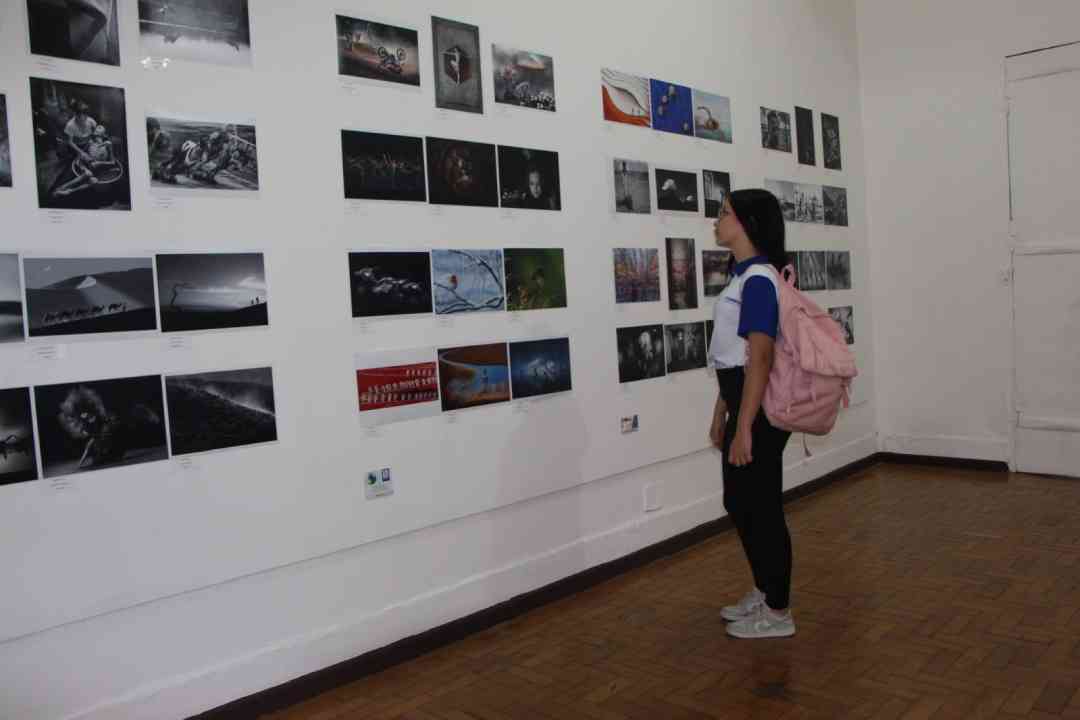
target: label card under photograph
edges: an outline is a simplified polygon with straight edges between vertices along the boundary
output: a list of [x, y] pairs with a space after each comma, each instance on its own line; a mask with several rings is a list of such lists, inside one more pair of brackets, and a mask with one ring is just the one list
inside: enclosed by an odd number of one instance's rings
[[67, 346], [62, 344], [48, 344], [46, 345], [40, 345], [32, 346], [30, 351], [33, 357], [42, 362], [53, 362], [62, 360], [67, 357]]

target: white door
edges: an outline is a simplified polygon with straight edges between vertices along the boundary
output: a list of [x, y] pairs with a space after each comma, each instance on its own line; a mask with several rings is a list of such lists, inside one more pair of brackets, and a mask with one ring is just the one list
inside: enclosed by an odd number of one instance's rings
[[1013, 391], [1015, 418], [1013, 462], [1018, 471], [1080, 477], [1080, 43], [1007, 58], [1006, 65], [1006, 91], [1009, 103], [1009, 147], [1013, 257], [1013, 284], [1015, 381]]

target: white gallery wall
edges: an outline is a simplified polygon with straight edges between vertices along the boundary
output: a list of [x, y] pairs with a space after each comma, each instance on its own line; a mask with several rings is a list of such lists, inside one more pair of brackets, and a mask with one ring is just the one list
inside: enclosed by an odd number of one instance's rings
[[[792, 488], [876, 451], [875, 409], [874, 314], [871, 301], [855, 9], [852, 2], [732, 0], [636, 6], [623, 3], [369, 2], [255, 0], [251, 3], [254, 67], [246, 70], [177, 62], [164, 69], [139, 64], [136, 0], [120, 0], [121, 67], [33, 57], [26, 51], [24, 2], [0, 6], [0, 92], [7, 96], [15, 187], [0, 190], [4, 251], [29, 256], [147, 254], [162, 251], [265, 251], [272, 308], [269, 329], [189, 335], [178, 344], [161, 335], [0, 345], [0, 387], [12, 387], [148, 374], [273, 365], [279, 442], [263, 446], [0, 487], [0, 564], [7, 578], [0, 626], [0, 716], [16, 718], [174, 717], [194, 713], [401, 639], [652, 544], [722, 515], [720, 457], [706, 445], [716, 380], [703, 370], [627, 385], [618, 384], [615, 327], [706, 319], [712, 307], [705, 297], [698, 310], [668, 311], [666, 302], [615, 306], [611, 250], [620, 247], [664, 247], [664, 237], [694, 237], [699, 252], [711, 246], [711, 227], [704, 217], [618, 217], [610, 210], [611, 157], [626, 157], [668, 167], [730, 171], [734, 188], [761, 186], [766, 178], [842, 186], [848, 190], [850, 228], [789, 223], [788, 249], [851, 251], [853, 290], [817, 293], [821, 306], [853, 305], [859, 367], [853, 404], [830, 437], [789, 444], [786, 485]], [[563, 210], [553, 213], [343, 201], [340, 134], [341, 128], [509, 144], [559, 151]], [[566, 250], [568, 309], [359, 323], [350, 317], [346, 254], [350, 249], [560, 247]], [[566, 335], [571, 339], [574, 392], [542, 401], [486, 407], [364, 431], [358, 420], [353, 354], [380, 349], [452, 345]], [[35, 76], [125, 88], [133, 211], [47, 213], [37, 208], [28, 79]], [[208, 197], [150, 190], [144, 117], [155, 110], [255, 119], [261, 187], [256, 197]], [[728, 145], [607, 123], [601, 118], [600, 67], [663, 79], [731, 97], [735, 143]], [[334, 12], [412, 27], [420, 32], [422, 87], [418, 92], [375, 85], [344, 89], [337, 76]], [[432, 13], [480, 26], [486, 112], [481, 116], [434, 109], [430, 54]], [[556, 114], [494, 106], [489, 72], [492, 42], [538, 51], [555, 57]], [[795, 105], [814, 109], [818, 166], [800, 166], [793, 155], [761, 149], [758, 109], [763, 105], [793, 112]], [[843, 171], [822, 169], [821, 111], [840, 117]], [[364, 499], [365, 473], [392, 467], [396, 492], [388, 498]], [[620, 434], [620, 417], [639, 413], [640, 432]], [[642, 492], [655, 485], [660, 509], [645, 513]], [[41, 358], [43, 347], [59, 347], [59, 357]]]

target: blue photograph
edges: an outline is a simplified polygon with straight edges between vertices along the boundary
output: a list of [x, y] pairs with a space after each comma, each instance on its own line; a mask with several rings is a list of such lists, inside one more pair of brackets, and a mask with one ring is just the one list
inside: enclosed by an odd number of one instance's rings
[[435, 312], [439, 314], [446, 314], [491, 311], [501, 311], [505, 309], [504, 277], [503, 273], [504, 263], [502, 250], [433, 250], [431, 257]]
[[555, 339], [515, 342], [510, 343], [510, 362], [513, 399], [519, 399], [570, 391], [572, 387], [571, 380], [571, 363], [568, 337]]
[[691, 136], [693, 135], [694, 125], [691, 88], [658, 80], [651, 79], [650, 84], [652, 111], [653, 120], [652, 125], [654, 129], [667, 132]]

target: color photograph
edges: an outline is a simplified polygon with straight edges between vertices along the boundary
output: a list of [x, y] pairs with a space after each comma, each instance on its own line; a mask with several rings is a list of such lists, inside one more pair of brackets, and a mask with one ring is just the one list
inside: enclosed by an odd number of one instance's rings
[[634, 382], [665, 376], [665, 358], [666, 360], [663, 326], [659, 324], [617, 328], [618, 375], [620, 383]]
[[691, 88], [655, 79], [650, 79], [650, 88], [652, 119], [652, 128], [656, 130], [689, 136], [693, 135], [694, 125]]
[[672, 212], [697, 213], [699, 209], [696, 173], [674, 170], [655, 168], [657, 201], [658, 210]]
[[828, 285], [826, 262], [826, 251], [801, 251], [797, 253], [798, 259], [798, 286], [800, 290], [807, 292], [826, 290]]
[[169, 376], [165, 378], [171, 448], [173, 456], [272, 442], [278, 440], [272, 370], [269, 366], [247, 369]]
[[423, 202], [427, 200], [423, 140], [419, 137], [342, 130], [341, 135], [344, 193], [345, 199], [362, 200], [381, 200]]
[[497, 45], [492, 45], [494, 85], [494, 98], [497, 103], [554, 112], [556, 108], [553, 59], [548, 55]]
[[508, 248], [504, 250], [506, 293], [507, 311], [517, 311], [560, 308], [567, 308], [567, 295], [564, 254], [563, 249]]
[[691, 323], [673, 324], [664, 325], [665, 336], [666, 368], [667, 373], [681, 372], [696, 369], [706, 368], [707, 340], [705, 323], [700, 321]]
[[432, 16], [433, 52], [436, 107], [446, 109], [476, 113], [483, 113], [482, 75], [479, 36], [479, 30], [477, 26]]
[[23, 299], [18, 254], [0, 254], [0, 344], [12, 342], [20, 342], [24, 340], [24, 316]]
[[182, 120], [158, 115], [146, 119], [147, 141], [151, 188], [258, 191], [259, 187], [259, 172], [257, 152], [256, 129], [254, 125], [229, 122]]
[[138, 0], [140, 51], [141, 56], [187, 60], [222, 65], [243, 67], [252, 65], [252, 45], [249, 18], [249, 0]]
[[650, 169], [648, 163], [638, 161], [615, 158], [613, 162], [613, 180], [615, 209], [615, 213], [644, 214], [651, 213], [651, 197], [649, 179]]
[[498, 149], [499, 177], [501, 192], [501, 207], [508, 208], [546, 210], [561, 210], [559, 166], [559, 154], [555, 152], [499, 145]]
[[654, 248], [615, 248], [613, 252], [615, 288], [615, 300], [616, 304], [638, 302], [652, 302], [660, 300], [659, 252]]
[[431, 314], [433, 310], [431, 284], [431, 257], [428, 251], [397, 251], [393, 252], [351, 252], [348, 256], [352, 317], [359, 318], [389, 316]]
[[797, 153], [799, 164], [816, 166], [816, 153], [813, 117], [813, 110], [795, 106], [796, 134], [798, 148]]
[[828, 251], [826, 255], [827, 279], [827, 290], [848, 290], [852, 289], [851, 264], [851, 254], [847, 251]]
[[823, 186], [824, 221], [825, 225], [848, 227], [848, 218], [847, 193], [845, 188]]
[[726, 172], [709, 170], [702, 170], [705, 217], [718, 218], [724, 200], [731, 191], [731, 181], [730, 174]]
[[694, 135], [699, 138], [728, 143], [732, 143], [733, 135], [730, 98], [708, 93], [694, 89], [693, 94], [694, 120]]
[[430, 203], [450, 205], [497, 207], [499, 199], [496, 169], [496, 147], [491, 144], [427, 137], [428, 198]]
[[434, 347], [358, 354], [354, 356], [360, 417], [364, 426], [371, 427], [436, 415], [440, 412], [438, 372]]
[[666, 238], [667, 274], [669, 309], [674, 310], [694, 309], [698, 307], [698, 300], [695, 243], [694, 238]]
[[784, 152], [791, 152], [792, 147], [790, 114], [783, 111], [760, 107], [760, 122], [763, 148]]
[[335, 15], [336, 24], [338, 55], [338, 69], [339, 75], [420, 87], [420, 81], [418, 34], [417, 30], [339, 15]]
[[0, 389], [0, 486], [34, 480], [38, 479], [36, 451], [29, 388]]
[[131, 210], [131, 197], [126, 128], [125, 94], [124, 89], [34, 78], [30, 78], [39, 207], [43, 209], [90, 209]]
[[853, 345], [855, 341], [854, 331], [853, 306], [841, 306], [828, 309], [828, 311], [832, 317], [840, 326], [844, 336], [847, 345]]
[[76, 383], [67, 383], [34, 387], [34, 395], [44, 478], [49, 478], [162, 460], [168, 458], [161, 379], [159, 375], [144, 376]]
[[442, 411], [450, 411], [509, 401], [511, 397], [507, 347], [506, 342], [438, 350], [438, 365]]
[[503, 267], [503, 250], [478, 250], [432, 250], [431, 257], [435, 313], [440, 315], [462, 313], [503, 311], [505, 306]]
[[838, 117], [823, 113], [821, 115], [824, 167], [833, 170], [842, 171], [841, 143]]
[[729, 250], [702, 250], [702, 261], [704, 281], [704, 297], [718, 297], [731, 282], [731, 265], [732, 255]]
[[120, 65], [119, 37], [117, 0], [27, 0], [30, 47], [33, 54], [116, 66]]
[[265, 326], [269, 324], [267, 286], [263, 253], [187, 253], [183, 254], [160, 254], [156, 256], [158, 303], [162, 332], [183, 332]]
[[509, 343], [509, 351], [512, 387], [512, 395], [515, 400], [570, 391], [572, 389], [570, 347], [568, 338], [551, 339], [516, 342]]
[[9, 134], [9, 128], [6, 103], [6, 96], [0, 93], [0, 187], [12, 187], [12, 176], [11, 153]]
[[25, 258], [24, 265], [30, 337], [39, 337], [157, 330], [157, 324], [152, 260], [148, 257], [121, 257], [117, 258]]
[[631, 75], [603, 67], [601, 71], [601, 83], [604, 120], [643, 127], [649, 127], [651, 123], [650, 81], [645, 78]]

